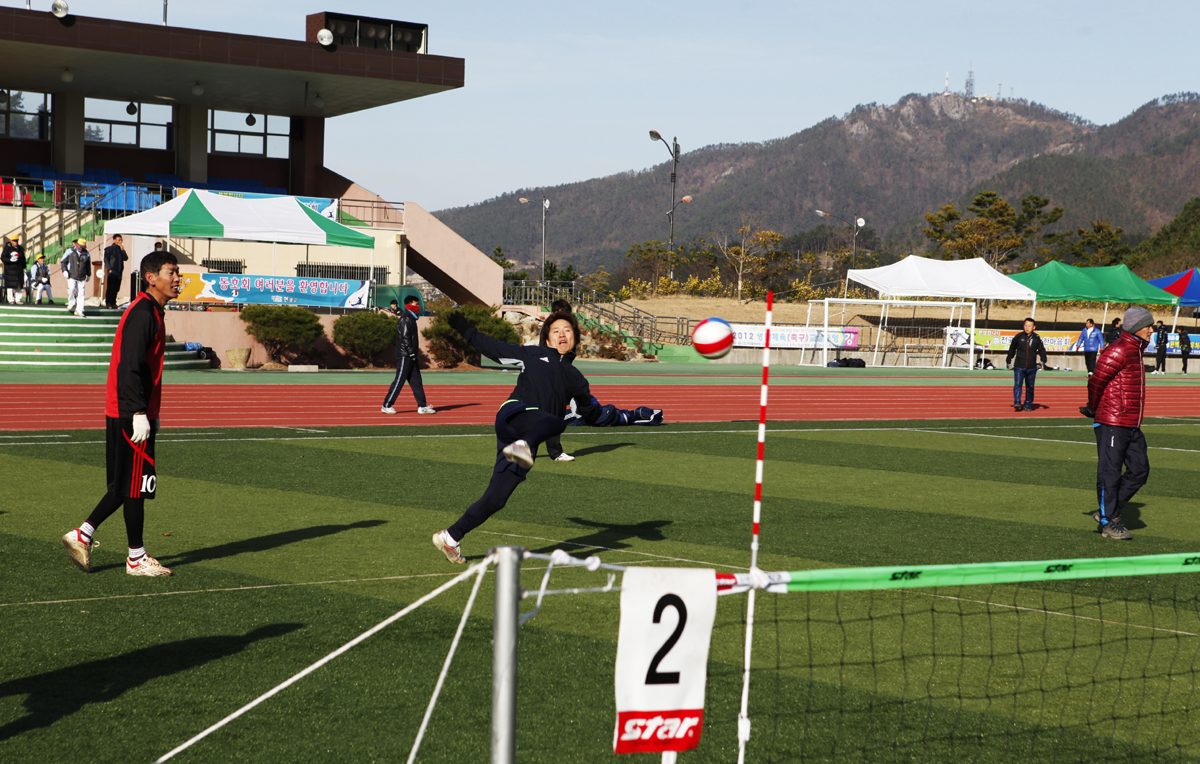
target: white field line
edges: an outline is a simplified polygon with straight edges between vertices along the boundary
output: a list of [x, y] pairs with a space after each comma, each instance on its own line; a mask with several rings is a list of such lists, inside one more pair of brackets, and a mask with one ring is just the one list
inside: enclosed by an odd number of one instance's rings
[[0, 438], [10, 439], [31, 438], [69, 438], [70, 436], [66, 434], [51, 434], [47, 435], [0, 435]]
[[[1012, 439], [1029, 441], [1083, 445], [1094, 445], [1086, 441], [1078, 441], [1035, 438], [1021, 436], [966, 432], [958, 432], [921, 428], [898, 428], [904, 430], [936, 434], [959, 435], [1005, 439]], [[1148, 446], [1148, 450], [1160, 450], [1190, 453], [1200, 453], [1198, 449], [1185, 449], [1156, 446]]]
[[1107, 624], [1154, 631], [1160, 631], [1187, 636], [1200, 637], [1200, 634], [1184, 631], [1111, 620], [1039, 608], [1012, 605], [946, 595], [931, 594], [914, 590], [907, 590], [912, 594], [920, 594], [933, 598], [940, 598], [1020, 611], [1033, 612]]
[[[494, 532], [484, 530], [479, 532], [492, 535], [524, 539], [530, 539], [558, 544], [566, 544], [580, 547], [606, 550], [621, 553], [638, 555], [663, 560], [726, 568], [743, 571], [750, 570], [746, 567], [721, 564], [707, 561], [661, 555], [627, 549], [619, 549], [590, 544], [584, 544], [575, 542], [538, 537], [522, 534], [517, 534]], [[624, 561], [622, 565], [633, 564]]]

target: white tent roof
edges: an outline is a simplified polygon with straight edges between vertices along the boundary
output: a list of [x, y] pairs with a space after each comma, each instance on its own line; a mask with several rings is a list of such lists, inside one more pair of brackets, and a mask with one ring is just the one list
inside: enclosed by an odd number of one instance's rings
[[996, 299], [1032, 301], [1037, 299], [1035, 291], [1000, 273], [980, 258], [955, 261], [944, 261], [914, 256], [910, 256], [899, 262], [878, 268], [848, 270], [848, 279], [878, 291], [882, 297], [905, 297], [909, 296], [950, 297], [969, 299]]

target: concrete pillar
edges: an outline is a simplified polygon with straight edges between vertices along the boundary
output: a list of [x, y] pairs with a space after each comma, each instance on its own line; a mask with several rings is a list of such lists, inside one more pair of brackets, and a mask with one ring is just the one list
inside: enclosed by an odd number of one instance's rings
[[321, 196], [321, 173], [323, 169], [324, 137], [325, 118], [319, 117], [292, 116], [290, 120], [290, 195]]
[[56, 172], [79, 174], [84, 173], [84, 128], [85, 98], [82, 94], [68, 93], [54, 93], [52, 97], [52, 149], [53, 161]]
[[174, 115], [176, 172], [184, 181], [203, 183], [208, 181], [207, 168], [208, 146], [208, 110], [203, 106], [184, 104], [176, 106]]

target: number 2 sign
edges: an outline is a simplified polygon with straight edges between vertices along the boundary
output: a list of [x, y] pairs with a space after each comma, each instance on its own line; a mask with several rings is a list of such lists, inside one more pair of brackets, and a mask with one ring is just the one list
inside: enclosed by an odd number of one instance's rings
[[617, 719], [613, 748], [616, 754], [679, 751], [697, 748], [701, 735], [708, 654], [716, 607], [716, 578], [713, 570], [662, 568], [630, 568], [623, 574], [619, 637], [616, 661], [616, 693]]

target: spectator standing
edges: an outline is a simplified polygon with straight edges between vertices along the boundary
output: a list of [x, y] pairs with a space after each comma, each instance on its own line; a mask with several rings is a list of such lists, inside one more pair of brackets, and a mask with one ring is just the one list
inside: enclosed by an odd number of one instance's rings
[[1168, 329], [1161, 320], [1154, 325], [1153, 330], [1154, 340], [1156, 345], [1155, 362], [1155, 368], [1152, 374], [1158, 375], [1165, 374], [1166, 356], [1169, 339]]
[[[1032, 318], [1026, 318], [1023, 323], [1023, 330], [1014, 337], [1010, 344], [1006, 359], [1007, 366], [1014, 371], [1013, 405], [1015, 411], [1033, 411], [1035, 379], [1039, 367], [1037, 359], [1040, 355], [1041, 364], [1045, 365], [1048, 360], [1044, 345], [1039, 335], [1035, 333], [1036, 323]], [[1021, 399], [1022, 384], [1025, 388], [1025, 400], [1023, 406]]]
[[1186, 375], [1187, 371], [1188, 359], [1190, 355], [1191, 347], [1191, 343], [1190, 336], [1186, 329], [1180, 328], [1178, 336], [1178, 343], [1181, 354], [1182, 370], [1182, 374]]
[[111, 245], [104, 250], [103, 257], [103, 279], [105, 283], [105, 307], [115, 310], [122, 280], [124, 264], [130, 258], [123, 248], [123, 238], [119, 233], [113, 236]]
[[25, 285], [26, 271], [28, 265], [24, 248], [19, 242], [19, 235], [13, 233], [5, 244], [0, 256], [3, 262], [3, 275], [6, 298], [10, 304], [18, 304], [22, 302], [23, 294]]
[[1095, 367], [1098, 352], [1106, 346], [1105, 340], [1096, 326], [1092, 318], [1085, 320], [1085, 325], [1072, 349], [1083, 351], [1085, 364], [1090, 377]]
[[1113, 319], [1111, 326], [1104, 334], [1105, 345], [1111, 345], [1120, 336], [1122, 321], [1120, 317], [1118, 317]]
[[60, 263], [68, 284], [67, 311], [75, 313], [78, 317], [83, 318], [86, 297], [85, 288], [91, 274], [91, 260], [86, 248], [86, 239], [78, 238], [64, 256]]
[[105, 411], [107, 491], [84, 523], [63, 535], [62, 542], [71, 560], [84, 572], [91, 572], [90, 553], [96, 531], [103, 522], [123, 506], [129, 552], [125, 565], [127, 574], [135, 576], [171, 576], [172, 571], [147, 554], [143, 541], [145, 500], [155, 498], [157, 479], [154, 445], [158, 428], [165, 339], [164, 308], [168, 301], [178, 296], [180, 288], [177, 262], [173, 256], [163, 253], [143, 258], [141, 274], [148, 288], [137, 295], [121, 318], [114, 340], [108, 374]]
[[29, 269], [29, 281], [32, 292], [31, 299], [36, 300], [35, 304], [41, 304], [43, 291], [49, 304], [54, 304], [53, 297], [50, 286], [50, 273], [49, 268], [46, 264], [44, 254], [38, 254], [36, 261]]
[[427, 404], [418, 363], [418, 352], [419, 342], [416, 318], [420, 308], [419, 298], [413, 294], [404, 298], [405, 308], [396, 312], [397, 303], [392, 301], [392, 310], [386, 311], [398, 317], [396, 336], [396, 351], [397, 367], [396, 376], [385, 397], [381, 412], [387, 414], [397, 413], [393, 406], [405, 382], [409, 383], [418, 406], [417, 414], [436, 414], [435, 410]]
[[1149, 466], [1146, 440], [1140, 428], [1144, 413], [1146, 386], [1143, 356], [1151, 335], [1153, 318], [1148, 310], [1134, 306], [1125, 311], [1123, 324], [1126, 329], [1099, 357], [1096, 370], [1088, 380], [1088, 404], [1079, 410], [1085, 416], [1093, 418], [1098, 450], [1097, 491], [1100, 509], [1093, 514], [1103, 537], [1127, 541], [1132, 536], [1121, 522], [1123, 508], [1149, 478]]

